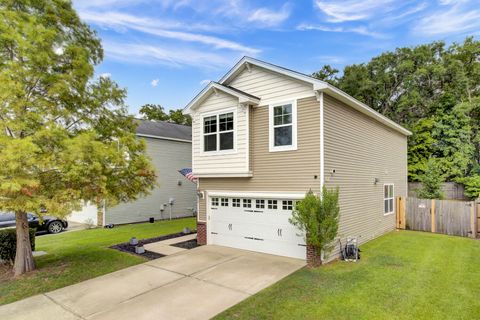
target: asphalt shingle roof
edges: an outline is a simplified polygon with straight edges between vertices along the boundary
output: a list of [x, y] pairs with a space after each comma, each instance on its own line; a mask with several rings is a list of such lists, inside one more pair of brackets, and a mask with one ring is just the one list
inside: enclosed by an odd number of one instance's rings
[[150, 120], [136, 119], [138, 126], [136, 132], [141, 135], [146, 135], [158, 137], [177, 139], [192, 141], [192, 131], [190, 126], [181, 125], [173, 123], [162, 121], [154, 121]]

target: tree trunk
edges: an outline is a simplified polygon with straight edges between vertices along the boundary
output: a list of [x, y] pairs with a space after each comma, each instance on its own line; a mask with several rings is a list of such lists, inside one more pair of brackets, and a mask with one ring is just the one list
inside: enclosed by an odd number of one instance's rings
[[28, 221], [26, 212], [15, 212], [16, 220], [16, 253], [14, 265], [14, 276], [16, 277], [23, 274], [34, 270], [35, 266], [32, 253], [30, 241]]

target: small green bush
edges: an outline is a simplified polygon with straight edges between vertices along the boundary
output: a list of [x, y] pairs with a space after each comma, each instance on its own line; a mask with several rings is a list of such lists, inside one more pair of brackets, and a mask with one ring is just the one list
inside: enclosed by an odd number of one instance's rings
[[326, 255], [334, 248], [333, 241], [337, 235], [339, 224], [339, 192], [338, 188], [334, 190], [329, 190], [323, 186], [322, 196], [316, 195], [310, 190], [302, 200], [297, 203], [290, 219], [290, 223], [298, 227], [301, 231], [305, 232], [305, 239], [307, 244], [314, 247], [318, 254], [324, 253]]
[[457, 182], [464, 184], [465, 188], [465, 195], [471, 199], [475, 199], [480, 198], [480, 175], [472, 175], [474, 176], [465, 177], [457, 180]]
[[[11, 228], [9, 229], [0, 229], [0, 260], [7, 261], [11, 263], [15, 260], [16, 250], [16, 228]], [[36, 230], [30, 228], [29, 231], [32, 251], [35, 250], [35, 236]]]
[[422, 199], [443, 199], [444, 195], [442, 191], [442, 186], [444, 182], [444, 177], [442, 176], [438, 160], [434, 158], [430, 158], [427, 163], [427, 167], [424, 174], [419, 179], [423, 186], [417, 191], [417, 196]]

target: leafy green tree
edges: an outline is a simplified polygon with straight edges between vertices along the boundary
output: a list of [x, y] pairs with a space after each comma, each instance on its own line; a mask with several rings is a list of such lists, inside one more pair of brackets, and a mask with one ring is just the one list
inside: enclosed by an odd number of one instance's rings
[[178, 124], [191, 126], [192, 120], [189, 115], [184, 115], [181, 109], [173, 110], [169, 110], [168, 115], [164, 110], [164, 109], [161, 105], [153, 104], [146, 104], [141, 107], [139, 111], [143, 119], [149, 120], [166, 121]]
[[338, 80], [337, 81], [336, 75], [338, 74], [339, 70], [329, 65], [324, 65], [321, 70], [313, 73], [312, 77], [325, 81], [333, 85], [336, 85]]
[[69, 1], [57, 0], [34, 1], [30, 0], [4, 0], [0, 5], [0, 151], [0, 212], [15, 212], [16, 220], [17, 246], [13, 272], [17, 276], [35, 268], [29, 241], [27, 212], [33, 212], [41, 217], [46, 209], [47, 214], [63, 217], [79, 207], [84, 200], [100, 204], [105, 200], [109, 203], [131, 200], [148, 191], [155, 182], [155, 174], [145, 153], [145, 144], [135, 137], [135, 126], [123, 103], [126, 93], [108, 78], [93, 79], [94, 66], [102, 61], [103, 53], [100, 42], [94, 31], [81, 21]]
[[434, 158], [430, 158], [427, 164], [424, 174], [420, 178], [420, 182], [422, 183], [422, 187], [417, 192], [417, 196], [422, 199], [443, 199], [444, 195], [442, 191], [442, 186], [445, 181], [438, 164], [438, 160]]
[[421, 119], [412, 127], [413, 133], [412, 137], [409, 139], [408, 156], [408, 164], [409, 168], [408, 173], [409, 177], [409, 181], [419, 181], [421, 176], [423, 176], [426, 170], [428, 161], [432, 156], [437, 141], [432, 134], [433, 129], [436, 124], [435, 118], [427, 118]]
[[435, 117], [436, 123], [432, 131], [432, 135], [436, 142], [433, 147], [433, 155], [437, 160], [437, 164], [444, 178], [449, 181], [453, 181], [457, 178], [463, 177], [468, 175], [468, 171], [472, 167], [474, 154], [474, 147], [472, 143], [472, 129], [470, 126], [471, 121], [469, 116], [462, 111], [455, 107], [449, 114], [445, 114]]
[[178, 109], [176, 110], [170, 110], [169, 113], [169, 121], [175, 123], [190, 126], [192, 125], [192, 120], [190, 116], [191, 115], [184, 115], [182, 109]]
[[480, 198], [480, 174], [476, 175], [475, 175], [458, 179], [457, 182], [464, 184], [465, 188], [465, 195], [471, 199], [475, 199]]
[[161, 105], [155, 104], [145, 104], [140, 108], [139, 112], [145, 120], [153, 120], [166, 121], [170, 119], [169, 115], [165, 112], [163, 107]]
[[[290, 223], [296, 226], [305, 233], [305, 238], [307, 245], [314, 247], [318, 256], [329, 253], [333, 248], [333, 241], [337, 235], [339, 223], [339, 193], [338, 189], [334, 190], [328, 190], [325, 186], [322, 191], [322, 196], [315, 195], [311, 190], [306, 194], [305, 198], [297, 203], [290, 219]], [[321, 259], [317, 262], [321, 264]]]

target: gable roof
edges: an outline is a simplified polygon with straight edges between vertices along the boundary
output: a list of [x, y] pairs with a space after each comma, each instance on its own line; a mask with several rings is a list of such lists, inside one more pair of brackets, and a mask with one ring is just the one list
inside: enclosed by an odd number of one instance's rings
[[[245, 69], [253, 65], [274, 72], [308, 83], [312, 85], [312, 90], [316, 92], [324, 92], [362, 113], [395, 130], [403, 134], [408, 136], [412, 134], [410, 131], [356, 99], [339, 89], [324, 81], [316, 79], [311, 76], [289, 69], [263, 61], [251, 57], [245, 56], [221, 78], [217, 84], [227, 88], [231, 81]], [[188, 111], [193, 101], [203, 94], [208, 87], [208, 86], [183, 110]], [[243, 93], [244, 95], [248, 93]]]
[[135, 119], [138, 125], [136, 131], [137, 136], [179, 141], [187, 142], [191, 142], [192, 138], [192, 130], [190, 126], [182, 125], [177, 124], [164, 121], [156, 121], [140, 119]]
[[244, 56], [239, 62], [222, 77], [219, 81], [220, 84], [227, 85], [240, 73], [242, 72], [244, 65], [247, 69], [250, 65], [254, 65], [275, 72], [282, 74], [301, 81], [309, 83], [313, 85], [313, 90], [318, 90], [323, 89], [329, 84], [324, 81], [320, 80], [296, 71], [276, 65], [260, 60], [250, 57]]
[[215, 82], [211, 81], [183, 110], [184, 112], [188, 114], [190, 110], [194, 109], [204, 101], [209, 95], [212, 92], [220, 91], [238, 98], [240, 103], [250, 103], [254, 105], [258, 105], [260, 98], [242, 91], [238, 89], [225, 85]]

